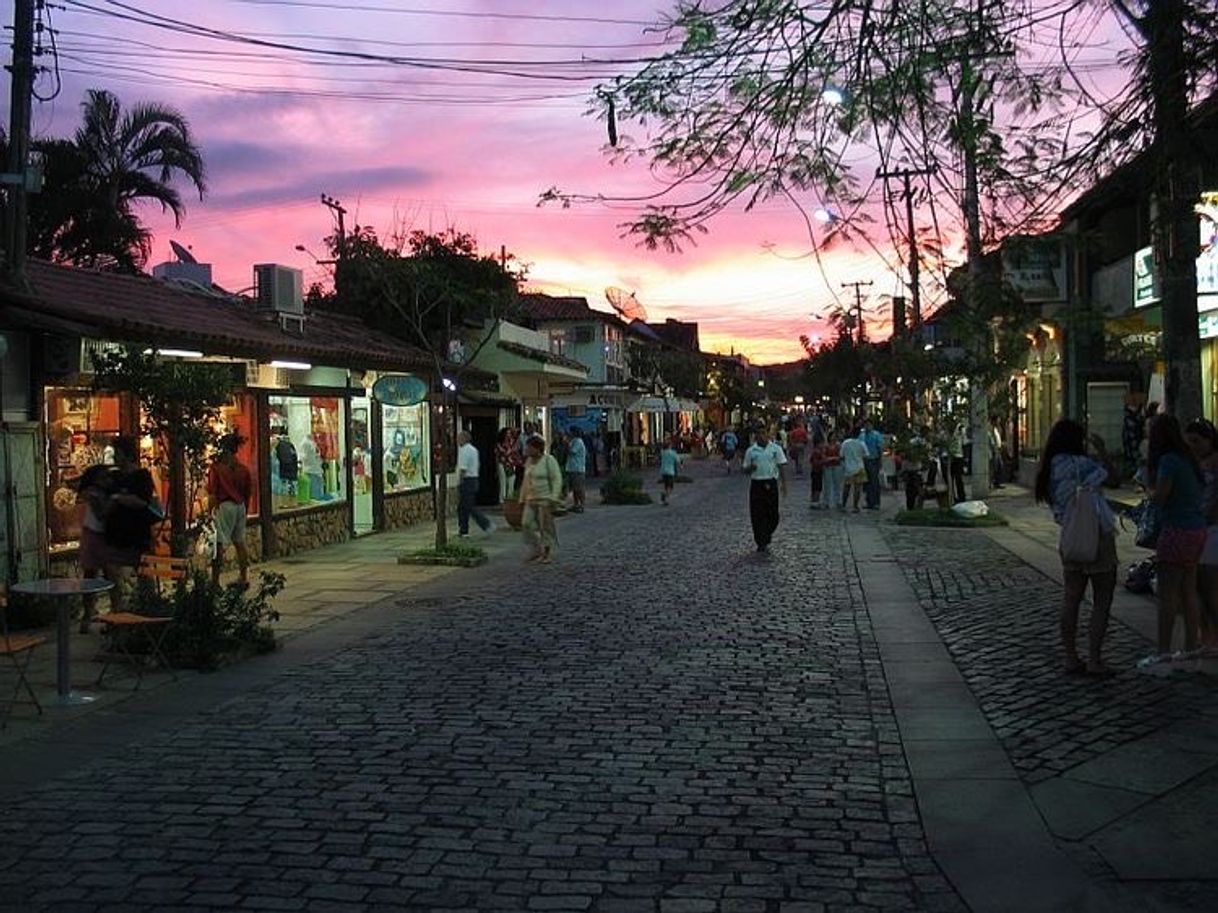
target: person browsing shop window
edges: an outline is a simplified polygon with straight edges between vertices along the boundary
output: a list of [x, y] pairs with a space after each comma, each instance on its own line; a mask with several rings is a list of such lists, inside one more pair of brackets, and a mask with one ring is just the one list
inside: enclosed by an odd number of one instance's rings
[[217, 443], [218, 454], [208, 470], [207, 491], [213, 514], [216, 538], [216, 553], [212, 561], [212, 581], [218, 586], [227, 548], [231, 544], [236, 554], [239, 571], [239, 580], [242, 586], [247, 585], [249, 560], [246, 539], [248, 507], [252, 491], [252, 480], [250, 472], [237, 458], [237, 452], [246, 441], [238, 432], [231, 432], [220, 437]]
[[743, 457], [742, 470], [751, 476], [749, 500], [750, 518], [754, 537], [758, 551], [767, 551], [780, 519], [779, 508], [779, 494], [786, 497], [786, 485], [784, 467], [788, 460], [781, 446], [769, 439], [768, 431], [763, 427], [756, 432], [755, 443], [748, 448]]

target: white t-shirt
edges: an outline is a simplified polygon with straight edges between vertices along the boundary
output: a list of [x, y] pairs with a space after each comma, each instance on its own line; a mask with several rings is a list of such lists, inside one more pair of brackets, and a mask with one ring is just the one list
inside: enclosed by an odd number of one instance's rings
[[746, 452], [742, 466], [746, 469], [753, 466], [752, 479], [757, 481], [776, 480], [780, 477], [779, 467], [786, 464], [788, 460], [781, 446], [774, 441], [770, 441], [763, 447], [756, 444], [751, 445]]
[[480, 457], [477, 449], [471, 442], [461, 445], [458, 450], [457, 461], [458, 478], [478, 478], [480, 470]]
[[844, 475], [849, 476], [865, 471], [865, 460], [868, 455], [866, 444], [858, 438], [852, 437], [842, 442], [840, 449]]

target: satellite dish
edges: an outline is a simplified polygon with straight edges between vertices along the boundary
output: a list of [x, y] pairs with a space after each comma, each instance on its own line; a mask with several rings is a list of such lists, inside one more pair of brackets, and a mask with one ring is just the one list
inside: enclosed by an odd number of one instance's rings
[[189, 249], [175, 241], [170, 240], [169, 243], [173, 251], [181, 263], [194, 264], [198, 262]]
[[606, 300], [628, 323], [637, 320], [646, 322], [647, 313], [645, 308], [637, 299], [634, 293], [617, 287], [610, 287], [605, 290]]

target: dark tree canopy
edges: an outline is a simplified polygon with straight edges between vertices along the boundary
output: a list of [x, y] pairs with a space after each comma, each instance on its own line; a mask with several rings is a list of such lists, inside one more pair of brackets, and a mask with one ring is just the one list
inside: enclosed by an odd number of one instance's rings
[[172, 213], [179, 226], [186, 207], [174, 180], [185, 179], [202, 197], [206, 190], [204, 161], [185, 116], [171, 107], [155, 104], [138, 104], [125, 111], [116, 96], [104, 90], [89, 90], [82, 106], [82, 122], [73, 139], [36, 139], [31, 148], [43, 164], [44, 185], [40, 192], [29, 195], [28, 253], [44, 259], [88, 267], [138, 273], [151, 253], [151, 234], [139, 218], [138, 208], [149, 201]]
[[335, 294], [322, 302], [326, 307], [359, 317], [370, 326], [431, 352], [441, 360], [447, 357], [449, 344], [454, 338], [477, 347], [485, 322], [510, 315], [516, 309], [520, 273], [511, 269], [511, 257], [502, 260], [479, 253], [476, 241], [470, 234], [453, 229], [433, 233], [416, 230], [398, 234], [389, 244], [383, 244], [372, 227], [360, 226], [344, 238], [334, 236], [326, 240], [336, 260]]

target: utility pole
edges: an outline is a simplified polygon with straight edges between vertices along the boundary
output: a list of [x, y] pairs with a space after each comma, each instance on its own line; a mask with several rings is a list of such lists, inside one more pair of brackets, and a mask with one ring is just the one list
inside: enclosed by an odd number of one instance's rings
[[860, 346], [864, 340], [864, 333], [862, 289], [874, 285], [872, 280], [865, 281], [845, 282], [841, 283], [842, 288], [853, 288], [855, 295], [855, 312], [857, 324], [857, 342]]
[[909, 278], [912, 308], [910, 328], [915, 334], [921, 325], [920, 264], [915, 230], [911, 179], [916, 176], [925, 176], [934, 173], [935, 168], [903, 168], [891, 170], [878, 169], [875, 176], [886, 181], [891, 178], [898, 178], [902, 180], [907, 222], [907, 233], [909, 248]]
[[322, 192], [320, 196], [321, 203], [333, 213], [337, 222], [337, 232], [336, 259], [341, 260], [345, 252], [346, 241], [345, 218], [347, 211], [338, 200]]
[[11, 74], [9, 144], [7, 168], [2, 180], [7, 190], [6, 220], [4, 238], [7, 255], [7, 270], [11, 281], [20, 286], [25, 285], [25, 270], [28, 200], [27, 176], [29, 157], [34, 66], [33, 42], [35, 15], [35, 0], [15, 0], [14, 8], [12, 61], [8, 68]]
[[1183, 0], [1156, 0], [1135, 23], [1148, 48], [1148, 72], [1152, 102], [1156, 217], [1151, 224], [1155, 267], [1162, 280], [1163, 351], [1166, 363], [1165, 410], [1184, 422], [1205, 414], [1198, 326], [1196, 261], [1200, 252], [1196, 208], [1200, 194], [1200, 164], [1189, 134], [1189, 70], [1186, 34], [1187, 3]]
[[[982, 81], [973, 64], [973, 57], [966, 53], [961, 59], [961, 81], [959, 93], [959, 130], [964, 181], [962, 206], [966, 231], [968, 285], [965, 298], [966, 304], [975, 316], [980, 314], [987, 295], [981, 220], [978, 166], [978, 143], [976, 109], [978, 92]], [[985, 380], [974, 376], [970, 381], [971, 492], [973, 499], [981, 500], [989, 497], [989, 410], [988, 391]], [[980, 364], [992, 355], [992, 340], [988, 322], [984, 322], [983, 338], [973, 345]], [[976, 0], [976, 26], [978, 34], [984, 31], [984, 0]]]

